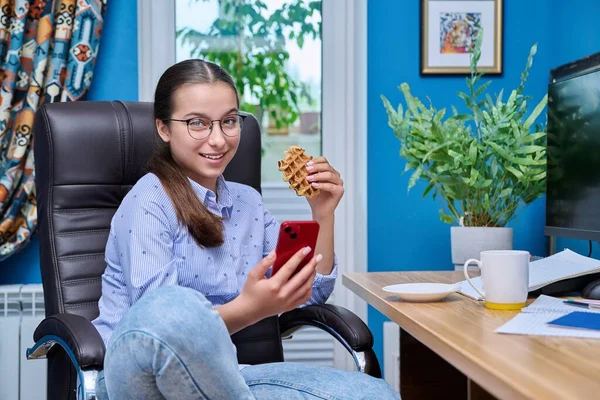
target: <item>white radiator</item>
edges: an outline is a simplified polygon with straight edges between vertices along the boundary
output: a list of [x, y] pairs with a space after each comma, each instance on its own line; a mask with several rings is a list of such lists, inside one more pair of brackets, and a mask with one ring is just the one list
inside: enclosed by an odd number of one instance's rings
[[19, 399], [19, 352], [20, 330], [21, 310], [19, 293], [21, 285], [8, 285], [6, 286], [0, 286], [0, 399]]
[[383, 371], [384, 379], [392, 388], [398, 392], [400, 391], [400, 352], [399, 327], [396, 323], [387, 321], [383, 325], [383, 365]]
[[47, 360], [26, 360], [25, 350], [33, 345], [33, 332], [44, 316], [43, 290], [41, 285], [20, 285], [0, 285], [0, 399], [15, 400], [46, 399], [47, 365]]

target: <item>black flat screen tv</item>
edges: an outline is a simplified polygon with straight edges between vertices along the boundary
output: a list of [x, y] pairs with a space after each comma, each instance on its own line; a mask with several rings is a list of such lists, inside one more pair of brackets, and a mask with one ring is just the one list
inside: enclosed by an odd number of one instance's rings
[[546, 221], [545, 232], [546, 236], [566, 237], [596, 241], [600, 241], [600, 52], [590, 56], [556, 68], [551, 71], [548, 92], [547, 156]]

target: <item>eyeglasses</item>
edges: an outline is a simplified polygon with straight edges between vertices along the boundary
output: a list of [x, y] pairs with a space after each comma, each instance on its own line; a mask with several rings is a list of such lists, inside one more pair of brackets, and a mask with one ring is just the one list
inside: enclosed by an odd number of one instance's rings
[[200, 140], [207, 138], [212, 133], [214, 122], [219, 122], [223, 134], [228, 137], [236, 137], [241, 133], [243, 122], [247, 115], [234, 114], [230, 114], [219, 120], [211, 120], [207, 118], [195, 117], [183, 120], [181, 119], [167, 119], [164, 121], [171, 121], [184, 122], [186, 123], [188, 132], [193, 139]]

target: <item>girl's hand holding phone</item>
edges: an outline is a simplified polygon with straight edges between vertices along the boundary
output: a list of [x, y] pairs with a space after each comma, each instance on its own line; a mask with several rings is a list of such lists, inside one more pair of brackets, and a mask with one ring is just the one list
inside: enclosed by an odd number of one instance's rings
[[237, 299], [251, 314], [256, 321], [294, 309], [308, 301], [312, 294], [312, 287], [316, 273], [316, 265], [323, 258], [320, 254], [313, 258], [302, 268], [292, 276], [297, 267], [311, 251], [310, 247], [305, 247], [296, 252], [279, 270], [276, 274], [267, 279], [265, 275], [276, 259], [276, 255], [274, 251], [260, 261], [258, 265], [251, 270], [242, 291]]

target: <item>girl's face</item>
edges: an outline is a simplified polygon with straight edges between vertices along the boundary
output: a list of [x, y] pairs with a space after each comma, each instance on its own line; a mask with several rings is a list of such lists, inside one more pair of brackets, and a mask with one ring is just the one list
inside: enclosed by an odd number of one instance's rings
[[[238, 147], [240, 139], [238, 120], [238, 107], [236, 95], [233, 89], [225, 83], [218, 82], [213, 84], [203, 84], [195, 83], [185, 84], [179, 87], [174, 94], [172, 119], [185, 120], [194, 119], [186, 126], [186, 122], [174, 121], [169, 121], [168, 125], [161, 121], [157, 120], [158, 133], [165, 142], [169, 143], [173, 158], [182, 169], [186, 175], [201, 185], [216, 192], [216, 185], [217, 179], [223, 172], [233, 157]], [[208, 129], [212, 120], [212, 130]]]

